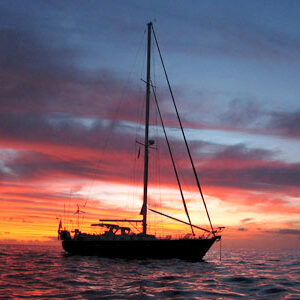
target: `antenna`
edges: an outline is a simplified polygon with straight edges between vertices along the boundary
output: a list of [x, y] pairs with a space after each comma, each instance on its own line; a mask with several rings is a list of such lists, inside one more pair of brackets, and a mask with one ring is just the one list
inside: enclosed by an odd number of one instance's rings
[[85, 212], [80, 210], [79, 205], [78, 203], [77, 205], [77, 209], [75, 213], [73, 214], [77, 214], [77, 228], [79, 231], [79, 217], [80, 213], [85, 213]]

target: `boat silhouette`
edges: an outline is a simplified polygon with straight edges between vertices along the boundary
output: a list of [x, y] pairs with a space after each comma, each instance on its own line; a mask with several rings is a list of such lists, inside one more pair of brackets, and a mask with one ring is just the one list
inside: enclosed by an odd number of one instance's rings
[[[220, 227], [214, 228], [211, 221], [190, 150], [175, 101], [164, 63], [152, 23], [147, 23], [147, 63], [146, 82], [145, 129], [144, 142], [140, 143], [144, 149], [143, 204], [140, 214], [143, 219], [124, 219], [120, 220], [112, 219], [101, 219], [99, 223], [91, 224], [92, 226], [105, 228], [105, 232], [101, 234], [94, 234], [84, 233], [79, 230], [79, 220], [78, 227], [72, 236], [71, 231], [63, 229], [60, 220], [58, 232], [60, 241], [62, 239], [62, 246], [67, 253], [81, 255], [95, 255], [104, 257], [123, 258], [171, 258], [194, 259], [201, 260], [214, 243], [221, 239], [221, 232], [225, 227]], [[154, 87], [151, 80], [151, 40], [153, 37], [157, 48], [167, 82], [182, 134], [198, 189], [210, 224], [210, 229], [205, 228], [192, 224], [182, 189], [177, 167], [174, 159], [170, 143], [168, 139], [156, 95]], [[161, 123], [181, 197], [188, 222], [184, 221], [151, 208], [148, 204], [148, 178], [149, 150], [156, 143], [149, 138], [150, 95], [152, 90], [154, 101]], [[191, 234], [181, 238], [160, 238], [147, 232], [147, 215], [149, 211], [158, 214], [189, 226], [191, 230]], [[142, 231], [139, 233], [132, 232], [131, 228], [118, 225], [121, 223], [133, 223], [133, 222], [142, 224]], [[194, 229], [202, 230], [201, 236], [196, 237]], [[80, 211], [77, 206], [78, 220]]]

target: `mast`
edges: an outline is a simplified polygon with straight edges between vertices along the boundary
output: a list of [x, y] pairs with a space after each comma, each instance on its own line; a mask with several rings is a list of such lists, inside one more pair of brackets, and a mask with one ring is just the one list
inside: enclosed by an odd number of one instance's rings
[[150, 77], [151, 55], [151, 38], [152, 22], [147, 23], [147, 37], [148, 35], [147, 42], [147, 70], [146, 77], [147, 75], [146, 84], [146, 104], [145, 127], [145, 135], [144, 144], [145, 148], [144, 155], [144, 185], [143, 202], [143, 206], [141, 212], [143, 216], [143, 234], [146, 235], [147, 233], [147, 200], [148, 178], [148, 167], [149, 145], [149, 122], [150, 100], [150, 82], [151, 78]]

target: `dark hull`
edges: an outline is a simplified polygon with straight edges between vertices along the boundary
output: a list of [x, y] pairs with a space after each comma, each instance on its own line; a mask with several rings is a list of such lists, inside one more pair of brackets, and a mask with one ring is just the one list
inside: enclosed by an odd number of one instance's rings
[[168, 240], [164, 239], [148, 240], [122, 241], [118, 240], [112, 241], [91, 241], [69, 240], [64, 240], [62, 243], [64, 250], [70, 254], [85, 255], [94, 255], [103, 257], [122, 258], [176, 258], [201, 260], [216, 240], [217, 236], [209, 239], [188, 239]]

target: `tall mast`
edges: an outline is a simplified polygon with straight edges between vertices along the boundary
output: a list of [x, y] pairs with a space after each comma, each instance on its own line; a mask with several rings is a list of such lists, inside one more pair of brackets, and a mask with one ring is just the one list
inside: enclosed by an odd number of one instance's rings
[[149, 145], [149, 122], [150, 100], [150, 82], [151, 78], [150, 77], [151, 55], [151, 36], [152, 24], [150, 21], [147, 25], [147, 37], [148, 35], [147, 42], [147, 66], [146, 93], [146, 104], [145, 127], [145, 136], [144, 143], [145, 147], [144, 156], [144, 186], [143, 201], [143, 205], [141, 213], [143, 216], [143, 234], [146, 235], [147, 233], [147, 199], [148, 177], [148, 167]]

